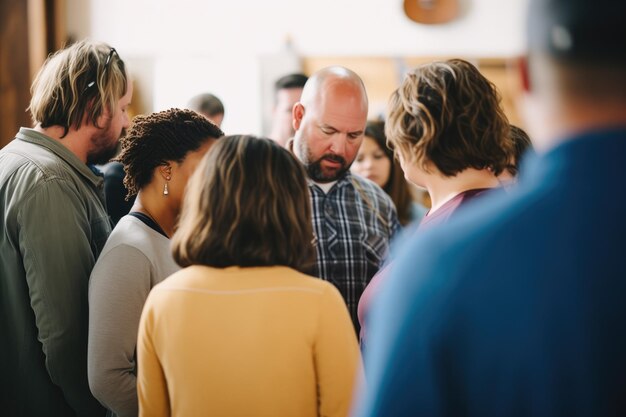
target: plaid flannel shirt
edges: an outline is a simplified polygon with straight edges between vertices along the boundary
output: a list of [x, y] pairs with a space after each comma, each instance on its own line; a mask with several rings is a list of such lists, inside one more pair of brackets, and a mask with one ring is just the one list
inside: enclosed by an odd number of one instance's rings
[[358, 331], [357, 306], [362, 293], [371, 279], [381, 267], [388, 253], [390, 240], [400, 228], [394, 204], [388, 195], [380, 188], [370, 181], [348, 172], [326, 193], [309, 179], [309, 188], [312, 200], [313, 228], [317, 240], [316, 253], [316, 263], [312, 274], [330, 282], [337, 287], [345, 300], [353, 322]]

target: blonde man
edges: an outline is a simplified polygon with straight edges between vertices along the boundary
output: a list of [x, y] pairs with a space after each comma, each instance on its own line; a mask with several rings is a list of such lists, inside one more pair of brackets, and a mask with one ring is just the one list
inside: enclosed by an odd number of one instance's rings
[[30, 109], [35, 128], [21, 128], [13, 141], [0, 151], [0, 214], [3, 220], [0, 224], [0, 304], [2, 308], [0, 320], [2, 368], [1, 375], [3, 414], [24, 416], [95, 416], [104, 414], [104, 410], [89, 391], [86, 368], [87, 338], [87, 289], [89, 274], [112, 228], [103, 203], [102, 178], [95, 174], [89, 165], [105, 162], [114, 154], [121, 132], [130, 124], [126, 111], [132, 96], [132, 86], [123, 62], [114, 48], [102, 43], [81, 41], [48, 57], [33, 83]]

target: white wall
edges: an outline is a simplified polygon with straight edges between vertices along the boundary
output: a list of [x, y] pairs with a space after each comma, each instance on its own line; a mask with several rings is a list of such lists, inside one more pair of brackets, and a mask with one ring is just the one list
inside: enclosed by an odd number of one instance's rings
[[260, 74], [262, 63], [283, 52], [286, 37], [290, 37], [297, 51], [302, 55], [330, 56], [335, 55], [385, 55], [389, 56], [450, 55], [481, 57], [510, 56], [520, 54], [524, 47], [524, 11], [528, 0], [466, 0], [467, 10], [462, 18], [453, 23], [437, 26], [416, 25], [404, 16], [401, 0], [165, 0], [67, 0], [69, 33], [77, 38], [89, 37], [111, 43], [134, 68], [142, 98], [152, 103], [152, 110], [160, 110], [174, 106], [184, 106], [189, 97], [208, 90], [223, 99], [227, 112], [223, 127], [227, 133], [261, 133], [262, 127]]

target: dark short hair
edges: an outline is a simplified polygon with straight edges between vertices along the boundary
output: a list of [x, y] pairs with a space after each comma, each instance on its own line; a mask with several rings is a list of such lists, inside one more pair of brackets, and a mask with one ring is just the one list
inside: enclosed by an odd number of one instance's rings
[[309, 78], [305, 74], [299, 73], [291, 73], [293, 74], [288, 74], [281, 77], [275, 82], [275, 91], [283, 89], [299, 88], [303, 88]]
[[626, 103], [626, 48], [617, 40], [626, 38], [626, 25], [623, 18], [626, 13], [626, 2], [617, 0], [531, 0], [527, 17], [527, 41], [531, 74], [531, 84], [536, 85], [536, 91], [545, 91], [550, 87], [567, 94], [568, 98], [579, 97], [586, 101], [599, 103], [607, 101]]
[[182, 162], [187, 154], [198, 149], [209, 139], [217, 139], [224, 135], [220, 129], [206, 118], [191, 110], [174, 109], [135, 117], [129, 130], [120, 140], [121, 152], [115, 159], [123, 164], [125, 173], [124, 184], [128, 190], [128, 197], [135, 195], [138, 191], [151, 182], [155, 168], [169, 161]]
[[188, 104], [188, 108], [195, 111], [207, 116], [212, 117], [218, 115], [223, 115], [225, 112], [224, 106], [221, 100], [216, 96], [210, 93], [204, 93], [195, 96], [191, 98]]
[[409, 184], [405, 178], [404, 173], [398, 161], [394, 156], [394, 151], [387, 146], [387, 141], [384, 130], [386, 124], [381, 120], [368, 121], [363, 136], [372, 138], [390, 161], [390, 170], [389, 178], [383, 189], [391, 198], [395, 205], [399, 220], [402, 225], [406, 225], [410, 223], [412, 219], [412, 212], [413, 196]]
[[401, 86], [393, 92], [389, 102], [386, 132], [390, 145], [412, 161], [421, 165], [427, 171], [429, 163], [433, 163], [444, 176], [454, 176], [467, 168], [482, 169], [490, 168], [497, 175], [505, 169], [513, 152], [513, 144], [509, 134], [509, 122], [500, 104], [500, 96], [495, 86], [480, 73], [476, 67], [464, 60], [454, 59], [442, 62], [435, 62], [419, 66], [406, 76]]
[[532, 149], [532, 143], [530, 138], [526, 131], [519, 127], [514, 125], [510, 125], [510, 136], [513, 141], [514, 149], [514, 157], [511, 164], [506, 168], [510, 174], [514, 176], [518, 174], [519, 165], [523, 157], [526, 152]]
[[527, 43], [531, 52], [539, 52], [544, 53], [559, 61], [601, 65], [617, 65], [621, 67], [626, 66], [626, 48], [617, 40], [626, 38], [626, 26], [623, 19], [626, 14], [626, 2], [618, 0], [531, 0], [529, 6], [527, 20]]
[[314, 252], [310, 202], [305, 169], [291, 153], [271, 140], [252, 136], [243, 135], [223, 137], [203, 159], [188, 184], [179, 227], [172, 239], [173, 257], [180, 266], [203, 265], [222, 268], [232, 266], [242, 267], [284, 265], [304, 272], [310, 268], [314, 259]]

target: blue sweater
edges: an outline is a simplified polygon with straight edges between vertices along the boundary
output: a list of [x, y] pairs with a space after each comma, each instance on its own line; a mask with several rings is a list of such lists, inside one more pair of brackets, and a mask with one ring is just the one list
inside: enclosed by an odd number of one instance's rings
[[368, 387], [362, 390], [356, 416], [595, 416], [626, 415], [626, 207], [626, 190], [623, 179], [626, 169], [626, 130], [590, 132], [567, 141], [532, 163], [517, 189], [508, 195], [487, 198], [446, 225], [423, 234], [405, 244], [389, 282], [373, 307], [365, 366]]

